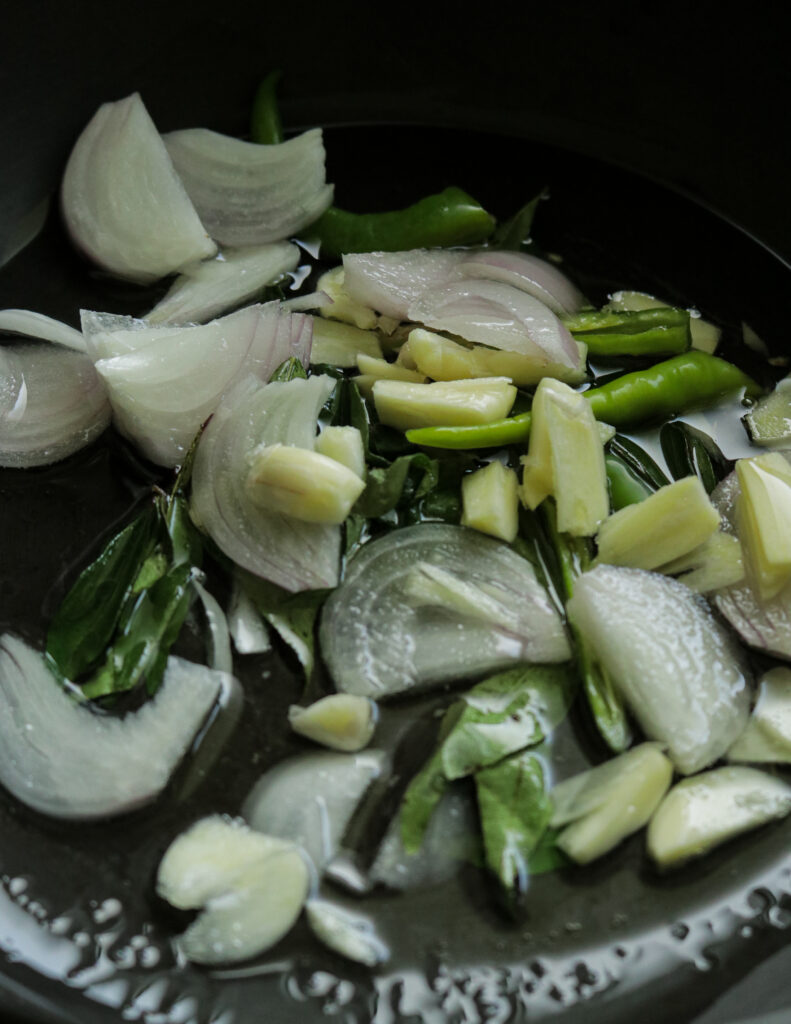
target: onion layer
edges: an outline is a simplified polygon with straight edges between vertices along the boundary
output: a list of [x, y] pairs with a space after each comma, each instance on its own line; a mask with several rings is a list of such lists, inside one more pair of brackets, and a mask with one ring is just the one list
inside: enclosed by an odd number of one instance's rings
[[[529, 562], [502, 543], [465, 528], [441, 524], [422, 524], [399, 530], [366, 545], [349, 564], [343, 584], [331, 595], [323, 610], [320, 633], [323, 656], [339, 690], [377, 698], [426, 687], [448, 680], [460, 680], [523, 662], [550, 662], [568, 659], [570, 651], [560, 618]], [[431, 568], [440, 570], [441, 580], [432, 579]]]
[[82, 333], [66, 324], [39, 313], [20, 309], [8, 309], [0, 311], [0, 331], [52, 342], [80, 352], [86, 352], [86, 344]]
[[25, 343], [0, 348], [0, 466], [26, 468], [50, 464], [65, 458], [94, 441], [110, 423], [110, 408], [106, 391], [87, 356], [67, 349]]
[[386, 756], [382, 751], [368, 750], [361, 753], [318, 752], [288, 758], [263, 775], [244, 803], [243, 814], [253, 829], [298, 843], [308, 854], [319, 871], [335, 856], [347, 825], [359, 801], [372, 781], [384, 770]]
[[166, 149], [138, 93], [100, 107], [75, 144], [65, 171], [61, 192], [64, 219], [75, 244], [99, 265], [118, 276], [140, 282], [150, 282], [214, 254], [216, 247], [207, 234], [171, 162]]
[[169, 658], [164, 681], [156, 697], [136, 712], [121, 719], [96, 713], [69, 696], [51, 675], [41, 655], [21, 641], [7, 634], [0, 638], [0, 693], [5, 707], [0, 719], [0, 782], [22, 802], [45, 815], [68, 820], [89, 820], [126, 813], [153, 801], [163, 789], [222, 694], [223, 688], [234, 684], [230, 677], [173, 657]]
[[[745, 642], [751, 647], [782, 658], [791, 659], [791, 583], [769, 600], [762, 600], [748, 572], [740, 582], [717, 591], [712, 597], [715, 606]], [[734, 471], [720, 483], [711, 496], [712, 502], [722, 516], [724, 529], [738, 537], [737, 504], [740, 493], [740, 487], [737, 475]]]
[[291, 243], [280, 242], [269, 245], [247, 249], [227, 250], [212, 260], [205, 261], [187, 269], [174, 283], [169, 292], [145, 318], [148, 323], [202, 323], [259, 295], [263, 288], [276, 282], [285, 274], [295, 269], [299, 260], [299, 248]]
[[247, 142], [204, 129], [188, 129], [164, 136], [165, 145], [189, 195], [211, 235], [224, 245], [235, 246], [257, 245], [290, 237], [317, 219], [332, 202], [333, 190], [325, 181], [325, 154], [321, 130], [314, 129], [280, 144], [263, 145]]
[[[281, 362], [295, 355], [305, 363], [309, 360], [311, 320], [305, 315], [283, 313], [276, 303], [248, 307], [203, 326], [152, 328], [128, 318], [117, 320], [101, 315], [85, 316], [89, 348], [96, 352], [118, 353], [97, 360], [96, 369], [107, 385], [117, 428], [138, 445], [146, 456], [165, 467], [179, 465], [201, 425], [212, 414], [222, 396], [244, 372], [266, 380]], [[102, 325], [121, 326], [121, 330], [101, 329]]]
[[258, 507], [250, 498], [246, 484], [251, 453], [261, 445], [279, 444], [313, 450], [318, 413], [335, 386], [335, 381], [327, 376], [261, 385], [257, 378], [247, 377], [222, 400], [201, 439], [193, 468], [191, 511], [196, 520], [228, 557], [249, 571], [293, 592], [337, 585], [340, 555], [340, 527], [306, 522]]
[[518, 352], [531, 357], [542, 357], [561, 366], [577, 368], [579, 363], [579, 349], [568, 330], [544, 303], [523, 291], [502, 282], [469, 278], [460, 282], [454, 282], [420, 296], [409, 305], [408, 315], [411, 320], [458, 335], [466, 340], [499, 349]]
[[528, 254], [514, 252], [490, 250], [482, 250], [468, 254], [461, 267], [463, 276], [495, 280], [511, 285], [535, 297], [560, 316], [573, 314], [583, 306], [584, 297], [555, 265]]
[[747, 672], [742, 654], [726, 629], [716, 621], [704, 600], [677, 581], [646, 571], [602, 565], [578, 578], [568, 609], [569, 616], [623, 696], [648, 737], [668, 746], [668, 755], [682, 774], [697, 772], [722, 756], [746, 725], [750, 701]]

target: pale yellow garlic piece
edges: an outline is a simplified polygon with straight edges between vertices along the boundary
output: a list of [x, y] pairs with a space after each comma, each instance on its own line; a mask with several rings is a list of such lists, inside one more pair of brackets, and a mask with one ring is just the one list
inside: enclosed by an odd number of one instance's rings
[[735, 535], [722, 532], [718, 530], [703, 543], [686, 554], [659, 567], [658, 571], [666, 575], [676, 575], [678, 579], [691, 589], [699, 593], [706, 593], [736, 584], [744, 578], [745, 572], [741, 543]]
[[534, 508], [550, 494], [556, 499], [558, 530], [577, 536], [591, 536], [610, 510], [601, 432], [588, 403], [583, 396], [561, 382], [546, 377], [538, 386], [534, 397], [528, 456], [523, 460], [524, 472], [520, 496], [527, 507]]
[[253, 452], [246, 484], [248, 496], [259, 507], [309, 522], [332, 524], [341, 524], [366, 485], [360, 476], [338, 461], [312, 450], [276, 444], [271, 446], [262, 446]]
[[572, 368], [549, 362], [544, 359], [517, 352], [494, 349], [479, 345], [467, 346], [422, 328], [416, 328], [409, 335], [409, 352], [421, 372], [435, 380], [441, 381], [496, 376], [507, 376], [518, 387], [532, 386], [545, 377], [551, 377], [571, 383], [580, 383], [585, 377], [586, 346], [580, 346], [580, 357], [577, 367]]
[[412, 356], [408, 340], [405, 340], [400, 347], [396, 359], [396, 363], [399, 365], [411, 370], [417, 370], [417, 365], [415, 360]]
[[548, 407], [554, 496], [557, 509], [557, 530], [576, 536], [592, 536], [609, 512], [609, 498], [603, 448], [599, 428], [588, 403], [581, 394], [561, 385], [566, 390], [553, 394]]
[[246, 960], [268, 949], [281, 939], [295, 923], [307, 898], [310, 884], [310, 875], [305, 859], [296, 845], [285, 840], [252, 832], [243, 822], [215, 816], [199, 821], [174, 841], [164, 855], [157, 873], [157, 893], [176, 907], [201, 909], [198, 915], [176, 942], [185, 957], [197, 963], [212, 964], [231, 963]]
[[345, 289], [345, 275], [343, 266], [339, 266], [324, 273], [319, 279], [316, 287], [318, 291], [323, 291], [333, 302], [329, 305], [325, 306], [320, 309], [322, 317], [347, 323], [364, 330], [371, 330], [377, 326], [377, 316], [373, 310], [352, 298]]
[[316, 439], [314, 449], [318, 453], [334, 460], [345, 466], [363, 480], [366, 470], [364, 446], [361, 433], [356, 427], [348, 426], [327, 426]]
[[486, 424], [506, 417], [510, 411], [516, 396], [516, 389], [506, 378], [497, 377], [469, 380], [421, 384], [391, 380], [378, 380], [373, 387], [373, 397], [380, 422], [404, 431], [414, 428], [436, 426], [460, 426]]
[[670, 786], [674, 767], [656, 743], [644, 743], [592, 769], [559, 783], [551, 792], [554, 809], [551, 824], [556, 827], [566, 826], [557, 838], [557, 845], [577, 863], [585, 864], [603, 855], [648, 822]]
[[374, 331], [364, 330], [346, 323], [314, 317], [311, 353], [310, 359], [311, 365], [325, 364], [346, 368], [355, 367], [358, 354], [363, 353], [373, 357], [381, 357], [382, 353], [378, 335]]
[[384, 359], [372, 357], [364, 354], [359, 354], [357, 358], [357, 365], [361, 374], [368, 375], [377, 379], [403, 380], [423, 384], [426, 380], [426, 374], [410, 369], [403, 365], [396, 362], [390, 362]]
[[626, 507], [610, 515], [602, 524], [597, 536], [599, 563], [653, 570], [696, 549], [718, 530], [720, 523], [719, 513], [714, 509], [702, 484], [698, 477], [686, 477], [660, 489], [643, 501]]
[[361, 374], [353, 379], [363, 397], [370, 399], [372, 396], [373, 386], [376, 381], [381, 379], [400, 380], [416, 383], [426, 383], [426, 376], [398, 362], [389, 362], [384, 359], [378, 359], [360, 354], [357, 360], [357, 364]]
[[348, 752], [356, 752], [367, 746], [375, 730], [377, 718], [377, 706], [370, 698], [349, 694], [334, 694], [321, 699], [306, 707], [292, 705], [288, 710], [289, 723], [294, 731], [328, 748]]
[[464, 477], [462, 481], [462, 515], [461, 524], [511, 543], [516, 537], [518, 530], [518, 479], [514, 471], [498, 462], [492, 463]]
[[523, 476], [519, 495], [524, 505], [533, 510], [553, 492], [553, 470], [549, 426], [548, 407], [553, 385], [549, 382], [543, 382], [536, 390], [532, 405], [528, 455], [522, 458]]
[[791, 578], [791, 467], [781, 453], [770, 453], [758, 457], [736, 461], [736, 469], [741, 491], [737, 506], [739, 533], [746, 553], [749, 572], [753, 577], [763, 600], [770, 600], [784, 588]]
[[647, 839], [648, 853], [660, 868], [676, 867], [705, 854], [718, 845], [742, 833], [758, 827], [773, 819], [785, 817], [791, 810], [791, 785], [760, 770], [739, 766], [729, 766], [709, 771], [683, 780], [670, 791], [661, 803], [649, 825]]

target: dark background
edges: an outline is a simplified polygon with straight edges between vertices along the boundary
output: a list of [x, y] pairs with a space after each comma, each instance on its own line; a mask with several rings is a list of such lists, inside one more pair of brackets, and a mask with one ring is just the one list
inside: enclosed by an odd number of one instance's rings
[[[160, 129], [183, 127], [184, 108], [200, 111], [201, 125], [244, 132], [251, 93], [260, 75], [275, 66], [285, 71], [282, 99], [286, 125], [356, 121], [423, 121], [502, 130], [570, 148], [602, 157], [670, 181], [707, 201], [791, 259], [791, 217], [786, 196], [789, 164], [789, 38], [780, 4], [743, 5], [732, 14], [722, 4], [598, 3], [520, 3], [516, 14], [506, 5], [411, 4], [267, 3], [237, 0], [138, 2], [36, 0], [15, 4], [5, 0], [0, 37], [0, 232], [4, 232], [55, 183], [73, 138], [100, 102], [141, 90]], [[420, 154], [393, 154], [393, 160], [420, 160]]]
[[[284, 123], [293, 128], [314, 124], [413, 122], [502, 131], [568, 149], [569, 162], [580, 152], [662, 179], [702, 199], [791, 261], [791, 217], [787, 193], [791, 155], [789, 148], [790, 54], [781, 5], [753, 4], [728, 15], [719, 4], [595, 3], [521, 3], [518, 16], [503, 5], [371, 5], [254, 3], [238, 0], [149, 2], [4, 0], [0, 14], [0, 254], [14, 236], [22, 219], [54, 189], [74, 139], [99, 104], [139, 89], [160, 129], [185, 128], [184, 110], [192, 112], [193, 124], [241, 134], [246, 130], [250, 100], [259, 77], [276, 66], [284, 72], [281, 94]], [[758, 986], [765, 993], [785, 986], [782, 964]], [[408, 165], [431, 157], [430, 153], [394, 151], [389, 159]], [[731, 1003], [734, 1012], [758, 1011], [751, 998]], [[678, 250], [695, 248], [696, 238], [679, 233]], [[358, 158], [376, 176], [376, 161], [363, 151]], [[339, 192], [339, 200], [353, 208], [355, 198]], [[523, 168], [511, 166], [506, 173], [518, 177]]]

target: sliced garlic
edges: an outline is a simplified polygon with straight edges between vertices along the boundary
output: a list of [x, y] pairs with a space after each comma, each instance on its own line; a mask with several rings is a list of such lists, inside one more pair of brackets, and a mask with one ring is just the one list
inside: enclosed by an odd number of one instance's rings
[[707, 853], [716, 846], [742, 833], [758, 827], [770, 820], [786, 816], [791, 810], [791, 786], [765, 772], [743, 766], [733, 766], [716, 769], [682, 781], [670, 791], [660, 805], [649, 826], [647, 840], [648, 853], [660, 868], [675, 867]]
[[352, 426], [327, 426], [315, 440], [315, 451], [342, 464], [362, 479], [366, 472], [365, 452], [362, 436], [359, 430]]
[[279, 444], [260, 447], [253, 453], [247, 480], [247, 494], [251, 501], [267, 511], [276, 512], [307, 522], [327, 524], [342, 524], [365, 486], [364, 481], [354, 472], [336, 460], [309, 449]]
[[329, 901], [314, 899], [308, 901], [305, 908], [308, 922], [316, 937], [329, 948], [343, 956], [369, 967], [373, 967], [389, 959], [389, 950], [382, 940], [377, 936], [369, 919], [365, 916], [353, 913]]
[[334, 750], [356, 752], [367, 746], [374, 734], [377, 718], [377, 707], [374, 701], [366, 697], [348, 694], [334, 694], [321, 699], [307, 707], [292, 705], [288, 711], [289, 723], [295, 732]]
[[604, 854], [648, 822], [671, 783], [673, 766], [655, 743], [645, 743], [605, 763], [555, 785], [551, 795], [555, 807], [551, 826], [567, 825], [558, 838], [557, 845], [575, 861], [584, 864]]
[[197, 918], [177, 940], [186, 958], [198, 963], [228, 963], [247, 959], [269, 949], [292, 928], [304, 904], [310, 887], [310, 875], [306, 860], [296, 845], [285, 840], [255, 832], [240, 820], [217, 815], [200, 820], [173, 842], [160, 863], [157, 876], [157, 893], [173, 905], [183, 909], [203, 908]]

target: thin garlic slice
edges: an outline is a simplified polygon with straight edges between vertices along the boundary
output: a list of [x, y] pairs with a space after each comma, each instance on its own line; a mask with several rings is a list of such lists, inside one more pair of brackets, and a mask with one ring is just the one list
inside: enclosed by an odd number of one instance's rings
[[366, 697], [349, 694], [334, 694], [321, 699], [307, 707], [292, 705], [288, 711], [289, 723], [294, 731], [331, 749], [348, 752], [356, 752], [367, 746], [375, 730], [377, 718], [377, 707], [374, 701]]
[[647, 840], [648, 853], [660, 868], [676, 867], [695, 857], [702, 856], [721, 843], [772, 820], [786, 816], [791, 810], [791, 786], [763, 771], [741, 766], [731, 766], [710, 771], [682, 781], [670, 791], [660, 805], [649, 826]]
[[383, 941], [377, 936], [369, 919], [362, 915], [354, 913], [326, 900], [312, 899], [306, 905], [306, 915], [309, 924], [316, 937], [330, 949], [349, 959], [369, 967], [375, 967], [389, 958], [389, 950]]

